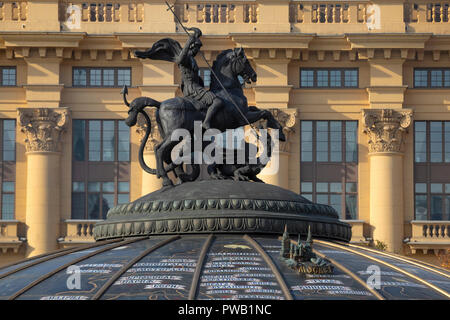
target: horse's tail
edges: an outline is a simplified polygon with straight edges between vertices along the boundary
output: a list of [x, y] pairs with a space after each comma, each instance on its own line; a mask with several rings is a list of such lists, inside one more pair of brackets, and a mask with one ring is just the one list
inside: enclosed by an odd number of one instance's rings
[[146, 130], [145, 135], [141, 143], [139, 151], [139, 161], [140, 165], [144, 171], [150, 174], [156, 175], [157, 174], [157, 170], [149, 167], [147, 165], [145, 162], [143, 155], [145, 147], [145, 145], [150, 135], [151, 131], [151, 121], [148, 115], [145, 111], [139, 109], [138, 113], [140, 113], [144, 116], [147, 126]]

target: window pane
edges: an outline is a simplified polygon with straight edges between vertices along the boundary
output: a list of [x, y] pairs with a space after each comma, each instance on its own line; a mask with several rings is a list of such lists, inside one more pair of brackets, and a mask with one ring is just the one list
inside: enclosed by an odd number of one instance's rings
[[89, 194], [88, 197], [88, 219], [99, 219], [100, 217], [100, 194]]
[[106, 219], [106, 216], [110, 208], [114, 207], [114, 194], [103, 194], [102, 203], [102, 214], [101, 219]]
[[2, 197], [2, 216], [1, 216], [3, 220], [13, 220], [14, 218], [14, 194], [3, 194]]
[[88, 185], [88, 191], [91, 192], [100, 192], [100, 182], [89, 182]]
[[431, 198], [431, 220], [442, 220], [443, 216], [443, 212], [442, 208], [443, 204], [443, 198], [442, 196], [432, 195]]
[[73, 182], [73, 184], [72, 191], [75, 192], [84, 192], [85, 190], [85, 183], [83, 182]]
[[331, 70], [330, 73], [330, 87], [340, 87], [342, 86], [341, 81], [341, 71], [339, 70]]
[[443, 187], [442, 184], [438, 183], [431, 183], [430, 185], [430, 189], [431, 193], [442, 193], [443, 189], [441, 188]]
[[15, 120], [4, 120], [3, 123], [3, 160], [6, 161], [14, 161], [15, 159]]
[[83, 120], [73, 120], [73, 156], [75, 161], [84, 161], [85, 159], [85, 139], [86, 141], [85, 132], [85, 121]]
[[341, 193], [342, 191], [342, 183], [340, 182], [336, 182], [338, 183], [332, 182], [334, 183], [330, 183], [330, 192], [335, 193]]
[[86, 81], [86, 69], [76, 68], [74, 68], [73, 71], [73, 86], [86, 86], [87, 82]]
[[341, 195], [330, 194], [330, 206], [332, 206], [338, 213], [340, 217], [341, 215], [342, 210], [341, 203], [341, 199], [342, 199]]
[[114, 193], [115, 189], [114, 182], [103, 182], [102, 185], [102, 192], [105, 192]]
[[418, 193], [426, 193], [427, 191], [427, 184], [425, 183], [416, 183], [415, 186], [415, 192]]
[[114, 161], [115, 143], [114, 125], [114, 121], [103, 121], [103, 161]]
[[90, 85], [93, 86], [101, 86], [101, 69], [91, 69], [90, 72]]
[[442, 70], [431, 70], [431, 87], [441, 87], [443, 86], [442, 81]]
[[352, 182], [348, 182], [347, 184], [346, 182], [346, 193], [353, 193], [357, 192], [357, 183]]
[[300, 196], [302, 196], [310, 201], [312, 201], [312, 194], [303, 194]]
[[427, 79], [428, 71], [426, 70], [414, 70], [414, 86], [417, 87], [427, 87], [428, 85], [428, 77]]
[[312, 121], [301, 121], [301, 153], [302, 151], [301, 157], [301, 161], [312, 161]]
[[444, 87], [450, 87], [450, 70], [445, 70], [444, 73]]
[[118, 125], [119, 129], [118, 140], [118, 160], [121, 161], [129, 161], [130, 145], [130, 130], [128, 126], [126, 125], [124, 121], [119, 121]]
[[328, 81], [328, 71], [326, 70], [317, 70], [317, 86], [320, 87], [327, 87], [329, 86]]
[[357, 162], [357, 122], [355, 121], [347, 121], [345, 122], [346, 126], [346, 145], [345, 143], [346, 151], [346, 162]]
[[210, 87], [211, 79], [211, 71], [207, 68], [200, 68], [199, 71], [199, 75], [203, 80], [205, 88], [206, 87]]
[[301, 70], [300, 75], [301, 73], [300, 86], [303, 87], [314, 87], [314, 71], [312, 70]]
[[15, 86], [16, 84], [16, 68], [3, 68], [2, 71], [2, 82], [1, 82], [3, 86]]
[[415, 219], [418, 220], [427, 220], [427, 196], [425, 195], [416, 195], [415, 198]]
[[442, 218], [444, 219], [442, 220], [450, 220], [450, 196], [446, 196], [446, 216]]
[[358, 71], [356, 70], [346, 70], [345, 69], [344, 74], [345, 87], [357, 87], [358, 85]]
[[114, 69], [103, 69], [103, 86], [114, 86]]
[[328, 122], [326, 121], [317, 121], [316, 124], [317, 135], [316, 138], [316, 160], [320, 162], [328, 161]]
[[328, 205], [328, 194], [317, 194], [316, 197], [317, 202], [316, 200], [316, 202], [320, 204], [324, 204]]
[[129, 182], [119, 182], [118, 185], [118, 192], [129, 192], [130, 187], [129, 186]]
[[100, 141], [101, 133], [101, 122], [99, 121], [89, 121], [89, 161], [100, 161], [100, 153], [101, 139]]
[[340, 121], [330, 121], [330, 141], [331, 139], [330, 148], [330, 160], [334, 162], [341, 162], [342, 160], [342, 122]]
[[131, 86], [131, 70], [129, 69], [119, 69], [117, 70], [118, 74], [118, 86], [125, 86], [123, 85]]
[[357, 219], [357, 196], [355, 195], [346, 195], [346, 204], [345, 202], [346, 210], [345, 219], [349, 219], [353, 220]]
[[326, 182], [318, 182], [320, 183], [316, 183], [316, 192], [326, 192], [324, 193], [328, 192], [328, 183]]
[[83, 193], [72, 193], [72, 211], [71, 218], [74, 219], [85, 219], [85, 194]]
[[130, 202], [129, 201], [129, 194], [118, 194], [118, 204], [122, 204]]

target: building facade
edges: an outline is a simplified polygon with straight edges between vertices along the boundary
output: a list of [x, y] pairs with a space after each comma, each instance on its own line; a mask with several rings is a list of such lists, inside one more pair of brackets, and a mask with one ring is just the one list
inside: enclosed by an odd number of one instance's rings
[[[449, 3], [422, 0], [324, 1], [260, 0], [234, 1], [175, 1], [173, 8], [186, 26], [202, 29], [203, 55], [210, 65], [223, 49], [242, 47], [258, 75], [258, 82], [244, 88], [250, 105], [269, 109], [283, 125], [288, 138], [280, 147], [278, 174], [260, 175], [265, 181], [297, 192], [316, 202], [332, 205], [352, 227], [352, 241], [437, 263], [450, 246], [450, 23]], [[129, 86], [129, 99], [146, 95], [160, 101], [180, 95], [180, 75], [176, 66], [169, 62], [137, 59], [132, 51], [145, 49], [161, 38], [170, 37], [184, 43], [187, 37], [162, 0], [97, 2], [42, 0], [18, 1], [2, 0], [0, 4], [0, 146], [1, 153], [0, 216], [0, 265], [60, 248], [92, 242], [92, 227], [113, 205], [131, 201], [161, 187], [161, 181], [141, 170], [137, 156], [144, 125], [129, 129], [122, 120], [128, 115], [120, 93], [123, 85]], [[154, 129], [144, 155], [147, 161], [154, 168], [153, 148], [160, 138]], [[211, 77], [205, 61], [199, 58], [200, 71], [207, 86]]]

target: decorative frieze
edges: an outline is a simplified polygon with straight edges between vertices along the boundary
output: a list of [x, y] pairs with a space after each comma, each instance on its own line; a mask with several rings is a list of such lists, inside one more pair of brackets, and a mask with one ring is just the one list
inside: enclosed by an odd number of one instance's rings
[[405, 136], [412, 121], [412, 111], [405, 109], [398, 110], [390, 109], [366, 109], [362, 111], [363, 124], [364, 128], [362, 131], [368, 135], [368, 145], [370, 153], [389, 152], [403, 152], [402, 147], [404, 142]]
[[[156, 117], [156, 109], [152, 108], [147, 110], [146, 111], [151, 121], [151, 132], [147, 142], [145, 146], [145, 152], [154, 152], [155, 147], [162, 141], [162, 138], [157, 124]], [[136, 131], [140, 137], [140, 144], [144, 138], [147, 127], [147, 124], [144, 117], [142, 115], [138, 115], [138, 118], [136, 126]]]
[[26, 134], [26, 138], [25, 140], [27, 152], [59, 152], [60, 150], [59, 145], [62, 135], [66, 128], [68, 123], [70, 114], [68, 108], [38, 108], [34, 109], [18, 109], [18, 120], [22, 132]]

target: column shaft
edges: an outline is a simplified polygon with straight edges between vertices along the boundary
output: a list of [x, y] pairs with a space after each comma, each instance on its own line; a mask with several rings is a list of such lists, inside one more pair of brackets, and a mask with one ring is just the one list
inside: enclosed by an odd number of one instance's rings
[[59, 173], [60, 171], [59, 154], [50, 152], [32, 152], [27, 154], [27, 181], [26, 220], [28, 227], [27, 237], [28, 245], [27, 256], [33, 256], [49, 252], [57, 249], [57, 236], [59, 233], [59, 223], [60, 217], [59, 212], [60, 204], [59, 200], [60, 180]]
[[378, 153], [370, 155], [370, 222], [373, 227], [373, 239], [384, 242], [387, 246], [388, 251], [399, 253], [402, 251], [403, 225], [403, 162], [402, 155], [398, 153]]

